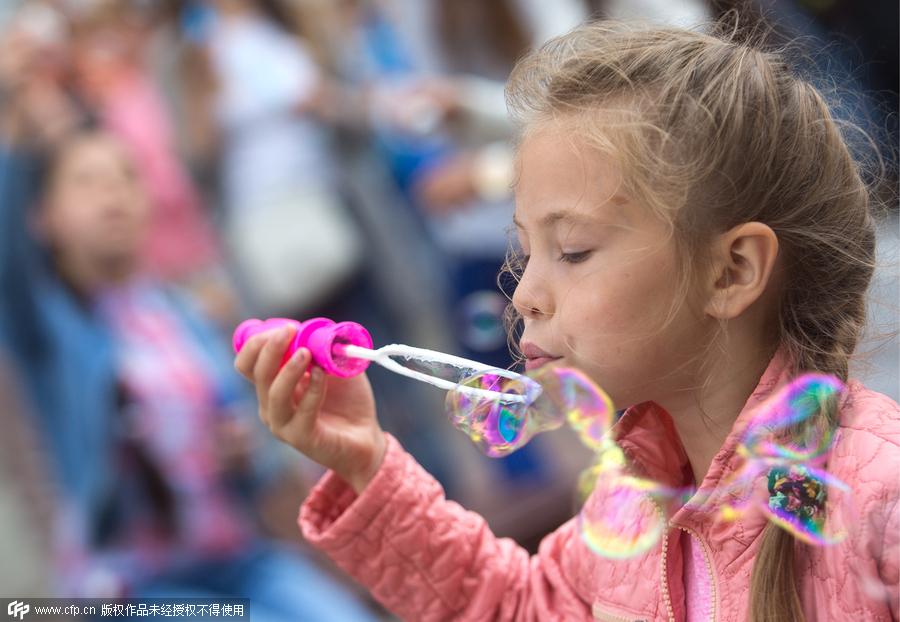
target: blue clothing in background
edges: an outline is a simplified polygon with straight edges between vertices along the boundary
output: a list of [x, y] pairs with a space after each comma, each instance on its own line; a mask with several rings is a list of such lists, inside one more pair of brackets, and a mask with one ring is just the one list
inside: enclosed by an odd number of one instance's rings
[[[233, 539], [241, 548], [196, 555], [183, 554], [176, 564], [140, 567], [148, 542], [135, 543], [128, 539], [154, 518], [153, 496], [136, 494], [138, 470], [127, 468], [128, 455], [133, 468], [142, 440], [123, 433], [129, 400], [144, 399], [137, 407], [151, 407], [149, 397], [129, 393], [121, 357], [131, 352], [122, 333], [124, 327], [109, 320], [109, 297], [82, 298], [57, 277], [46, 254], [29, 234], [29, 213], [39, 194], [40, 171], [38, 158], [0, 144], [0, 348], [5, 350], [25, 381], [36, 428], [51, 455], [50, 464], [61, 498], [55, 501], [59, 517], [65, 521], [59, 595], [92, 596], [89, 588], [66, 574], [81, 568], [94, 570], [97, 558], [106, 566], [123, 571], [124, 594], [165, 596], [194, 595], [249, 598], [260, 619], [365, 621], [375, 618], [362, 604], [300, 552], [266, 541], [249, 521], [250, 539]], [[251, 417], [254, 407], [248, 385], [234, 372], [227, 346], [187, 298], [160, 284], [139, 280], [127, 285], [138, 301], [154, 300], [154, 308], [132, 307], [136, 318], [158, 318], [170, 322], [203, 367], [210, 407], [217, 412], [244, 406]], [[272, 451], [267, 451], [252, 473], [250, 487], [258, 490], [273, 470]], [[246, 488], [234, 486], [231, 506], [215, 506], [236, 516], [250, 507], [251, 495], [241, 498]], [[168, 561], [167, 553], [178, 540], [158, 539], [159, 560]], [[179, 502], [177, 481], [167, 482], [171, 498]], [[181, 498], [181, 509], [193, 512], [198, 508]], [[161, 386], [162, 397], [179, 394]], [[210, 529], [219, 521], [209, 518]], [[167, 472], [156, 465], [156, 474]], [[168, 508], [175, 517], [179, 508]], [[213, 471], [209, 476], [226, 478]]]

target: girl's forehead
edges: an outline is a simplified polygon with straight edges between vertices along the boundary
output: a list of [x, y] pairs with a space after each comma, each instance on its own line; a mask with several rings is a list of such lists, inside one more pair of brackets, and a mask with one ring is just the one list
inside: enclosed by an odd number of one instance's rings
[[560, 127], [551, 126], [536, 129], [527, 134], [520, 145], [517, 158], [517, 177], [515, 186], [516, 206], [514, 224], [523, 228], [580, 222], [629, 220], [630, 200], [622, 184], [622, 176], [614, 160]]

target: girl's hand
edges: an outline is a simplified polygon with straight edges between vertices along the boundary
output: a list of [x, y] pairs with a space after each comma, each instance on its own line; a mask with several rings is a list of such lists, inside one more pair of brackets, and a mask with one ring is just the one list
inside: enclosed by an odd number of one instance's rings
[[310, 367], [311, 355], [308, 349], [302, 347], [279, 369], [282, 359], [295, 331], [291, 326], [253, 336], [243, 347], [235, 359], [235, 368], [255, 385], [259, 406], [259, 416], [274, 435], [341, 477], [358, 493], [362, 491], [380, 467], [386, 448], [386, 439], [377, 421], [373, 392], [365, 374], [347, 378], [328, 376], [318, 367]]

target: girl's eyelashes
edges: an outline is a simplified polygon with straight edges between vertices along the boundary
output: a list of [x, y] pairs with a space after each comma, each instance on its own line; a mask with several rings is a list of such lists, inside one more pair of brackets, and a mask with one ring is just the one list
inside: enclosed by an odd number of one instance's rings
[[[561, 253], [559, 259], [561, 262], [575, 264], [580, 263], [588, 259], [594, 251], [589, 250], [573, 253]], [[530, 259], [530, 255], [524, 254], [520, 254], [518, 257], [518, 262], [521, 268], [527, 267]]]
[[562, 253], [560, 257], [560, 261], [567, 263], [573, 263], [573, 264], [582, 262], [589, 258], [592, 253], [591, 249], [584, 251], [572, 253]]

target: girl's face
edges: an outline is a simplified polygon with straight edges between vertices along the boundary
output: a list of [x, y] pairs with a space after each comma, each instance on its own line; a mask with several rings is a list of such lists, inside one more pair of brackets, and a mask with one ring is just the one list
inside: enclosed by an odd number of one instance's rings
[[530, 369], [547, 363], [581, 369], [609, 394], [618, 409], [651, 399], [663, 405], [678, 393], [694, 387], [699, 376], [699, 356], [717, 324], [699, 310], [705, 305], [695, 294], [678, 306], [680, 275], [676, 246], [665, 223], [622, 193], [619, 174], [609, 159], [573, 140], [574, 132], [551, 124], [533, 130], [521, 144], [519, 156], [520, 175], [516, 190], [516, 231], [527, 262], [512, 301], [525, 320], [521, 345]]

